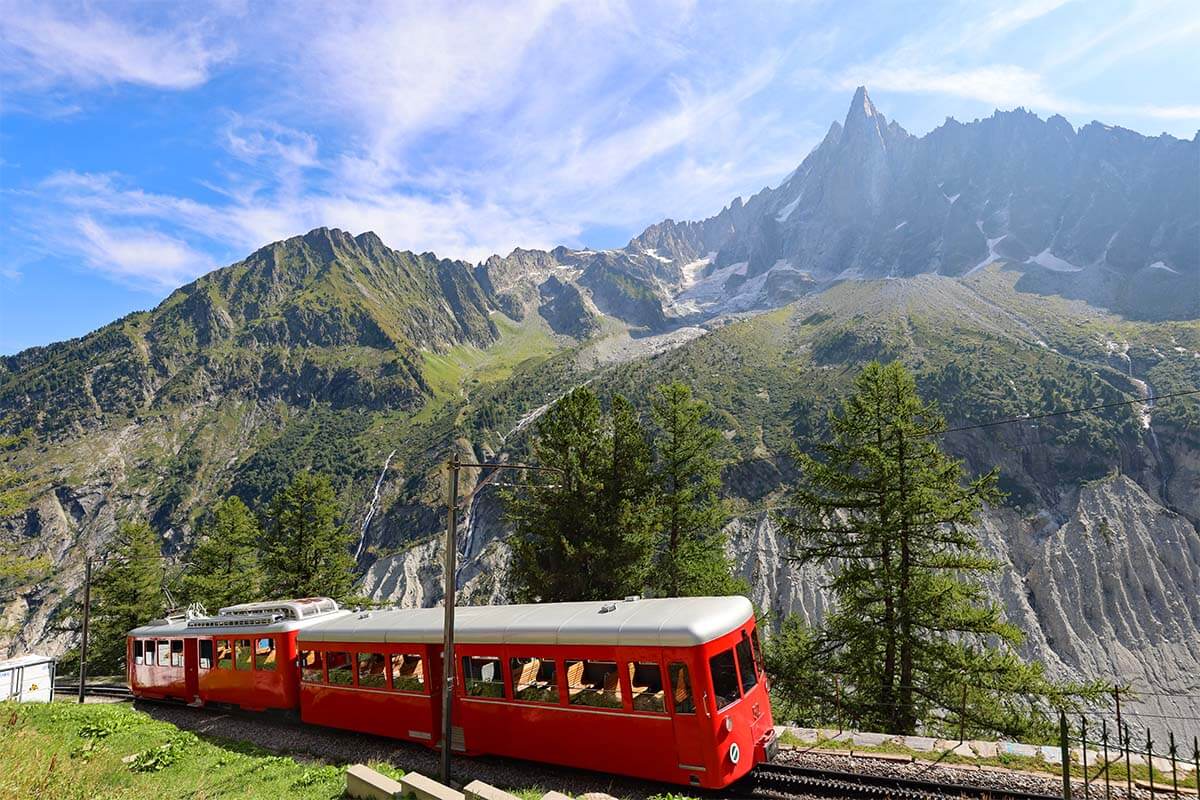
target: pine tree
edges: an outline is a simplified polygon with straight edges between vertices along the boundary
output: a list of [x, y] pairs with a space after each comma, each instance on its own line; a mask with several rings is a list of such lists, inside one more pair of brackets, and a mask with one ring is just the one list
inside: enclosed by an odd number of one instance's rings
[[511, 591], [520, 600], [556, 601], [615, 598], [640, 591], [646, 560], [641, 523], [637, 521], [650, 482], [641, 474], [650, 464], [644, 433], [624, 400], [614, 401], [616, 425], [603, 414], [598, 396], [588, 387], [579, 387], [563, 397], [541, 417], [532, 449], [532, 463], [558, 471], [504, 494], [507, 520], [513, 525]]
[[238, 496], [230, 496], [218, 504], [200, 526], [198, 540], [188, 557], [186, 570], [180, 579], [182, 603], [200, 602], [211, 612], [228, 605], [262, 599], [263, 576], [259, 561], [259, 548], [262, 544], [263, 533], [255, 516]]
[[720, 496], [720, 468], [716, 455], [722, 443], [720, 433], [704, 421], [709, 411], [706, 402], [693, 398], [689, 386], [678, 381], [658, 387], [652, 408], [656, 431], [657, 461], [654, 472], [659, 491], [655, 553], [648, 589], [657, 596], [685, 596], [737, 594], [746, 592], [746, 585], [732, 576], [732, 563], [726, 552], [726, 539], [722, 531], [727, 514], [726, 505]]
[[[1089, 696], [1103, 687], [1053, 684], [1045, 678], [1040, 664], [1024, 664], [1014, 651], [1023, 638], [1019, 630], [1003, 620], [999, 606], [989, 599], [980, 579], [999, 568], [985, 553], [971, 529], [984, 503], [999, 499], [996, 470], [967, 481], [961, 463], [942, 452], [933, 434], [945, 425], [935, 407], [920, 400], [912, 377], [900, 363], [872, 363], [857, 377], [853, 393], [830, 418], [828, 439], [817, 446], [822, 459], [796, 453], [803, 476], [791, 499], [800, 512], [780, 519], [783, 530], [794, 541], [798, 560], [830, 568], [835, 602], [815, 640], [798, 648], [819, 666], [803, 674], [842, 675], [841, 706], [852, 725], [909, 734], [920, 724], [957, 730], [966, 686], [966, 730], [1018, 735], [1044, 733], [1049, 722], [1046, 705], [1068, 703], [1072, 695]], [[829, 687], [813, 686], [813, 694], [829, 696]]]
[[130, 630], [163, 615], [166, 609], [163, 590], [164, 570], [160, 539], [145, 521], [126, 522], [119, 527], [104, 565], [96, 571], [92, 586], [89, 640], [89, 673], [95, 675], [124, 673], [126, 657], [126, 636]]
[[347, 527], [339, 523], [335, 493], [328, 476], [301, 472], [296, 474], [291, 483], [275, 495], [270, 504], [268, 526], [261, 555], [264, 589], [271, 598], [326, 596], [339, 600], [345, 599], [352, 590], [354, 561], [349, 552], [354, 537]]

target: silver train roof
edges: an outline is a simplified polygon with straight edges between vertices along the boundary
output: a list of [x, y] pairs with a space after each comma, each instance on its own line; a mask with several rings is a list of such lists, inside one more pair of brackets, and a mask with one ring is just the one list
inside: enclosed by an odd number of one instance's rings
[[[711, 641], [744, 625], [754, 612], [750, 601], [740, 596], [672, 598], [492, 606], [457, 607], [455, 611], [455, 640], [460, 643], [557, 644], [639, 646], [692, 646]], [[300, 641], [408, 643], [441, 643], [443, 635], [443, 608], [368, 611], [330, 618], [303, 629], [298, 636]]]
[[190, 608], [187, 612], [152, 621], [129, 632], [130, 636], [140, 637], [161, 636], [199, 636], [240, 634], [251, 636], [257, 633], [273, 633], [300, 630], [320, 622], [352, 614], [341, 608], [330, 598], [316, 597], [240, 604], [221, 608], [217, 614], [210, 615], [197, 608]]

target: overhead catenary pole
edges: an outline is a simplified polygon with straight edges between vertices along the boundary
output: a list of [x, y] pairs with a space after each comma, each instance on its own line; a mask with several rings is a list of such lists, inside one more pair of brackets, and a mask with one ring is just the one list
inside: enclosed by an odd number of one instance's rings
[[87, 670], [88, 647], [90, 614], [90, 593], [92, 574], [92, 560], [90, 556], [85, 559], [84, 590], [82, 617], [82, 637], [80, 651], [78, 697], [78, 703], [84, 703], [85, 695], [85, 685]]
[[464, 499], [469, 500], [503, 470], [510, 469], [539, 472], [551, 472], [561, 474], [569, 487], [569, 476], [565, 471], [556, 467], [548, 467], [519, 464], [462, 462], [456, 452], [447, 464], [448, 481], [447, 522], [444, 561], [444, 599], [442, 734], [440, 779], [443, 784], [449, 785], [451, 773], [452, 710], [455, 671], [454, 658], [454, 630], [457, 544], [456, 539], [457, 515], [459, 501], [459, 472], [464, 467], [492, 471], [487, 476], [482, 475]]
[[447, 522], [444, 559], [444, 613], [443, 658], [442, 731], [440, 777], [442, 784], [449, 785], [451, 765], [452, 717], [454, 679], [454, 622], [456, 579], [456, 535], [459, 473], [460, 465], [458, 455], [454, 454], [447, 466], [448, 482]]

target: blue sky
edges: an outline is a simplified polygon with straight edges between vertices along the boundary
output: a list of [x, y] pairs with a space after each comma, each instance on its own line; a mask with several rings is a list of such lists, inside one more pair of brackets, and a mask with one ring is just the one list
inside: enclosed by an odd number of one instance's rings
[[882, 113], [921, 135], [951, 116], [964, 121], [1018, 106], [1066, 116], [1076, 127], [1094, 119], [1144, 132], [1191, 138], [1200, 126], [1200, 10], [1193, 1], [1015, 0], [1004, 2], [646, 2], [321, 3], [315, 2], [72, 3], [0, 1], [0, 354], [82, 334], [130, 311], [153, 306], [175, 287], [268, 243], [321, 225], [377, 233], [393, 247], [475, 260], [517, 246], [618, 246], [661, 217], [696, 218], [712, 215], [733, 198], [779, 182], [845, 113], [855, 86], [865, 83]]

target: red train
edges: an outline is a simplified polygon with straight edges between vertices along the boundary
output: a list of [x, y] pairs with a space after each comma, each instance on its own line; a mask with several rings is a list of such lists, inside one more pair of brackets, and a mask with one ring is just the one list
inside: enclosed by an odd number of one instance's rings
[[[462, 754], [492, 754], [709, 788], [726, 787], [772, 756], [776, 745], [766, 680], [751, 604], [740, 596], [469, 607], [456, 609], [456, 670], [452, 748]], [[254, 710], [297, 710], [302, 721], [440, 746], [442, 610], [427, 609], [348, 612], [326, 597], [225, 607], [215, 616], [159, 620], [130, 632], [128, 642], [129, 684], [135, 696], [203, 704], [228, 704]]]

